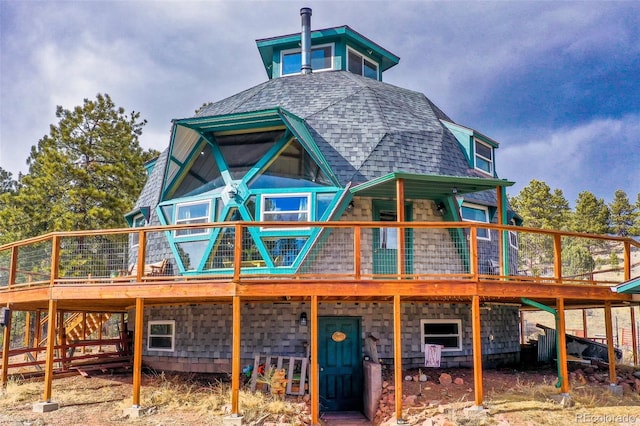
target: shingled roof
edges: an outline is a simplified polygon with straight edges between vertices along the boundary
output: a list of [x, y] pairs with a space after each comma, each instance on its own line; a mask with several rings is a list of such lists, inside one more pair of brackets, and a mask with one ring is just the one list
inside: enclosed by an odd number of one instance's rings
[[347, 183], [357, 184], [397, 171], [420, 174], [455, 176], [479, 176], [470, 168], [456, 139], [441, 123], [440, 119], [452, 121], [423, 94], [344, 71], [332, 71], [273, 79], [235, 95], [202, 108], [196, 116], [201, 117], [256, 111], [279, 107], [291, 112], [304, 120], [320, 149], [343, 185]]

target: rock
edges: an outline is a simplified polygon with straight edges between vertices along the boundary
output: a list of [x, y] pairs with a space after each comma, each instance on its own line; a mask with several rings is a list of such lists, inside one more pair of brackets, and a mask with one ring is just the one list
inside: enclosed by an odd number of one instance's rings
[[634, 385], [636, 393], [640, 394], [640, 379], [635, 379], [635, 387]]
[[439, 383], [443, 385], [450, 385], [452, 382], [452, 376], [446, 373], [442, 373], [439, 378]]
[[404, 377], [405, 381], [412, 381], [413, 379], [413, 377], [409, 375], [408, 375]]
[[640, 371], [635, 371], [635, 372], [631, 374], [636, 378], [640, 379]]
[[464, 380], [462, 378], [458, 377], [456, 379], [455, 377], [454, 383], [457, 385], [462, 385], [464, 384]]
[[421, 382], [425, 382], [429, 379], [427, 379], [427, 375], [425, 374], [421, 374], [419, 378], [419, 381]]
[[416, 401], [417, 397], [416, 395], [409, 395], [404, 398], [403, 405], [408, 407], [416, 405]]
[[387, 388], [389, 386], [389, 382], [387, 381], [383, 381], [382, 385], [383, 389]]

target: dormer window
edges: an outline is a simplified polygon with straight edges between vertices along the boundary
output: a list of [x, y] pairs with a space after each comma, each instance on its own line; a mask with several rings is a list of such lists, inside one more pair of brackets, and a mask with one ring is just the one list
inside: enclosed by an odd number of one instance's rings
[[362, 55], [354, 50], [348, 48], [348, 71], [366, 77], [374, 79], [378, 79], [378, 64], [367, 58]]
[[475, 138], [474, 144], [475, 152], [475, 169], [482, 171], [488, 174], [493, 175], [494, 169], [493, 162], [494, 164], [493, 155], [493, 148], [489, 145], [482, 142]]
[[[314, 46], [311, 50], [311, 67], [314, 72], [332, 70], [333, 68], [333, 44], [325, 44], [327, 45]], [[285, 50], [281, 52], [281, 62], [282, 70], [281, 75], [290, 75], [299, 74], [301, 71], [301, 49], [295, 49]]]

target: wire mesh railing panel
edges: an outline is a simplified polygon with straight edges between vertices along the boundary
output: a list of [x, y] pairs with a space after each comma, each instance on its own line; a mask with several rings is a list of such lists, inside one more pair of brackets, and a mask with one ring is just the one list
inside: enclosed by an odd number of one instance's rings
[[118, 276], [127, 263], [129, 248], [129, 241], [128, 234], [110, 234], [106, 233], [99, 235], [68, 236], [60, 238], [60, 259], [58, 275], [61, 279], [76, 278], [80, 279], [99, 278], [106, 278]]
[[6, 248], [8, 249], [0, 250], [0, 287], [9, 286], [9, 276], [11, 264], [11, 248]]
[[416, 275], [452, 275], [467, 274], [469, 270], [469, 247], [464, 230], [460, 228], [450, 229], [415, 228], [410, 230], [410, 236], [407, 251], [411, 256], [407, 259], [412, 263], [406, 266]]
[[624, 276], [624, 246], [623, 242], [575, 236], [561, 236], [562, 273], [563, 279], [568, 279], [580, 281], [592, 281], [610, 283], [621, 282]]
[[15, 284], [25, 284], [35, 282], [49, 281], [51, 273], [51, 262], [52, 244], [50, 239], [17, 247], [18, 252], [15, 275]]
[[[517, 256], [517, 267], [518, 275], [523, 275], [535, 277], [554, 277], [554, 239], [552, 235], [527, 232], [517, 232], [517, 246], [517, 250], [509, 251]], [[512, 238], [510, 234], [509, 238]]]
[[343, 275], [355, 276], [354, 248], [354, 228], [325, 228], [321, 233], [317, 241], [303, 261], [300, 268], [301, 274], [309, 274], [318, 276], [325, 275], [329, 278], [330, 276]]

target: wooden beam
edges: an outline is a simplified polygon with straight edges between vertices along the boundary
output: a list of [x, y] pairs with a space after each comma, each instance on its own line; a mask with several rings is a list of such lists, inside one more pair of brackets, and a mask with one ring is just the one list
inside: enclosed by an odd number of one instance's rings
[[606, 338], [608, 350], [609, 378], [611, 385], [617, 385], [616, 368], [616, 363], [614, 346], [612, 321], [611, 302], [606, 300], [604, 309]]
[[553, 234], [554, 242], [554, 275], [556, 282], [561, 283], [562, 281], [562, 253], [561, 234]]
[[141, 228], [138, 234], [138, 251], [136, 271], [136, 281], [141, 282], [145, 272], [146, 254], [146, 237], [147, 233]]
[[624, 281], [629, 281], [631, 278], [631, 266], [632, 262], [631, 255], [631, 245], [629, 241], [625, 241], [624, 244]]
[[[501, 275], [508, 275], [508, 262], [505, 266], [505, 245], [504, 243], [506, 234], [504, 230], [500, 229], [498, 232], [498, 251], [499, 273]], [[504, 206], [503, 192], [501, 187], [496, 187], [497, 209], [497, 224], [506, 224], [506, 219], [503, 212]]]
[[319, 402], [320, 398], [319, 391], [319, 373], [318, 350], [318, 332], [319, 328], [318, 323], [318, 296], [311, 296], [311, 312], [310, 316], [311, 328], [311, 351], [310, 355], [311, 359], [310, 384], [311, 406], [311, 425], [318, 425], [320, 416], [319, 407]]
[[1, 366], [2, 372], [0, 382], [2, 389], [6, 388], [8, 381], [9, 354], [11, 338], [11, 328], [13, 312], [10, 312], [8, 319], [8, 323], [3, 327], [3, 336], [2, 355]]
[[472, 331], [473, 363], [474, 385], [475, 407], [483, 407], [483, 383], [482, 360], [482, 346], [480, 312], [480, 297], [476, 295], [472, 297]]
[[144, 331], [144, 299], [143, 298], [136, 299], [135, 317], [134, 343], [133, 378], [133, 395], [132, 397], [133, 407], [137, 408], [140, 407], [141, 374], [142, 366], [143, 339]]
[[361, 241], [361, 226], [355, 226], [354, 229], [354, 277], [357, 281], [361, 279], [362, 264]]
[[45, 363], [45, 374], [44, 383], [43, 402], [51, 402], [54, 356], [54, 352], [56, 341], [56, 337], [55, 333], [56, 329], [57, 307], [57, 301], [53, 299], [49, 300], [47, 334], [47, 341]]
[[242, 235], [242, 227], [239, 223], [234, 226], [234, 251], [233, 274], [233, 281], [236, 282], [240, 281], [241, 266], [243, 249], [242, 244], [243, 244]]
[[634, 366], [638, 366], [638, 348], [637, 329], [635, 311], [635, 306], [630, 306], [631, 331], [632, 333], [632, 344], [633, 362]]
[[31, 329], [30, 324], [31, 326], [32, 318], [31, 311], [27, 311], [25, 314], [25, 320], [24, 341], [24, 347], [30, 347], [32, 343], [31, 344], [32, 336]]
[[477, 228], [473, 227], [470, 230], [469, 249], [470, 271], [469, 271], [472, 275], [474, 282], [478, 280], [479, 269], [478, 256], [478, 249]]
[[18, 257], [18, 247], [14, 246], [11, 248], [10, 261], [9, 270], [8, 285], [8, 289], [11, 289], [12, 285], [15, 284], [16, 280], [17, 263]]
[[232, 375], [231, 398], [231, 415], [237, 417], [239, 414], [239, 401], [240, 379], [241, 349], [241, 298], [235, 295], [232, 300]]
[[583, 333], [583, 337], [586, 338], [588, 337], [588, 321], [586, 313], [586, 309], [582, 309], [582, 317]]
[[395, 295], [393, 301], [393, 305], [394, 321], [393, 325], [394, 329], [394, 366], [395, 388], [395, 397], [396, 419], [400, 422], [402, 418], [403, 380], [402, 369], [402, 345], [401, 332], [402, 328], [401, 319], [401, 298], [399, 295]]
[[566, 341], [565, 305], [563, 298], [558, 298], [556, 303], [557, 307], [557, 330], [559, 350], [558, 351], [558, 355], [559, 371], [562, 379], [560, 391], [564, 394], [568, 394], [570, 385], [568, 374], [567, 352]]

